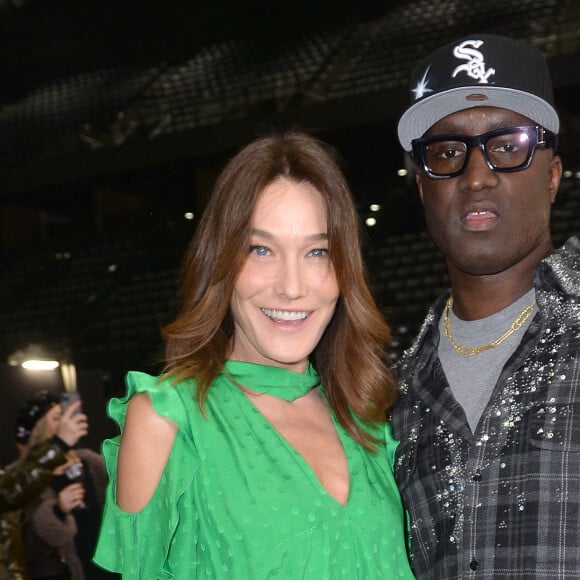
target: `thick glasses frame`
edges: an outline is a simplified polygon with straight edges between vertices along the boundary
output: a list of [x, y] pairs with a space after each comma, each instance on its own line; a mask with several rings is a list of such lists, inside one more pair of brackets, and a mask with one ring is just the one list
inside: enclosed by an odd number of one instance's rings
[[[445, 179], [462, 175], [469, 161], [471, 152], [475, 147], [479, 148], [482, 152], [487, 165], [492, 170], [498, 172], [516, 172], [528, 168], [531, 163], [537, 146], [555, 149], [557, 145], [557, 136], [540, 126], [519, 126], [503, 128], [474, 136], [470, 136], [458, 134], [444, 134], [420, 138], [412, 140], [412, 156], [416, 163], [420, 166], [431, 179]], [[527, 155], [522, 163], [512, 167], [497, 167], [489, 158], [486, 146], [489, 139], [500, 136], [525, 132], [529, 138]], [[446, 173], [434, 173], [429, 166], [425, 154], [427, 147], [431, 144], [443, 141], [456, 141], [462, 143], [467, 147], [461, 168], [457, 171]]]

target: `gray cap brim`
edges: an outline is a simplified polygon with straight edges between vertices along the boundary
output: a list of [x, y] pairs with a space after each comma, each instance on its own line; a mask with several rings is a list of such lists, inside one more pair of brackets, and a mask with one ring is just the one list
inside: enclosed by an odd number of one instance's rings
[[527, 92], [501, 87], [478, 85], [479, 86], [455, 87], [425, 98], [408, 108], [401, 117], [398, 126], [398, 134], [399, 140], [404, 150], [411, 151], [411, 141], [422, 136], [436, 123], [443, 118], [453, 113], [470, 108], [481, 107], [494, 107], [506, 109], [524, 115], [539, 125], [556, 134], [559, 132], [559, 119], [556, 110], [543, 99]]

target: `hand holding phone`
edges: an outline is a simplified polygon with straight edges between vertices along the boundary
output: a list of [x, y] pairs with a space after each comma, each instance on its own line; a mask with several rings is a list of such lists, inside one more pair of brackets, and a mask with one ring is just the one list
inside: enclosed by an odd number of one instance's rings
[[[62, 413], [64, 414], [68, 407], [73, 403], [80, 400], [80, 395], [78, 391], [69, 391], [61, 394], [60, 399], [60, 404]], [[80, 405], [75, 409], [74, 414], [82, 412], [81, 406]]]
[[66, 392], [61, 395], [61, 409], [62, 413], [59, 422], [57, 434], [65, 443], [72, 447], [77, 443], [78, 439], [88, 433], [88, 423], [86, 415], [82, 411], [79, 392]]
[[64, 513], [68, 513], [72, 510], [79, 509], [84, 509], [86, 506], [84, 502], [85, 491], [83, 483], [79, 481], [64, 487], [59, 493], [57, 497], [57, 502], [58, 506]]

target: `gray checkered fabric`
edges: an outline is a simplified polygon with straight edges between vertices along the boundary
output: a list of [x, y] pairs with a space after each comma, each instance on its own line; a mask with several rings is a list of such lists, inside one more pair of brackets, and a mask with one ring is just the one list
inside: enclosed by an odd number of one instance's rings
[[437, 323], [442, 313], [447, 295], [441, 296], [431, 309], [415, 343], [403, 357], [398, 369], [401, 391], [392, 419], [395, 436], [402, 442], [397, 450], [396, 477], [410, 518], [412, 562], [417, 578], [440, 580], [461, 578], [580, 579], [580, 240], [572, 237], [565, 246], [538, 266], [535, 279], [536, 297], [539, 310], [518, 347], [506, 364], [474, 433], [469, 428], [463, 410], [453, 397], [437, 355], [439, 336]]

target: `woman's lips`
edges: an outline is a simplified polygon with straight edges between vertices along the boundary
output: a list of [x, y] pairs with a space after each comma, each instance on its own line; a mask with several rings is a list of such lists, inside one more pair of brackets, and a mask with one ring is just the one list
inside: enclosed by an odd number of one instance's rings
[[295, 311], [287, 310], [271, 309], [261, 308], [262, 312], [269, 318], [274, 321], [280, 323], [299, 323], [304, 321], [312, 313], [309, 311]]

